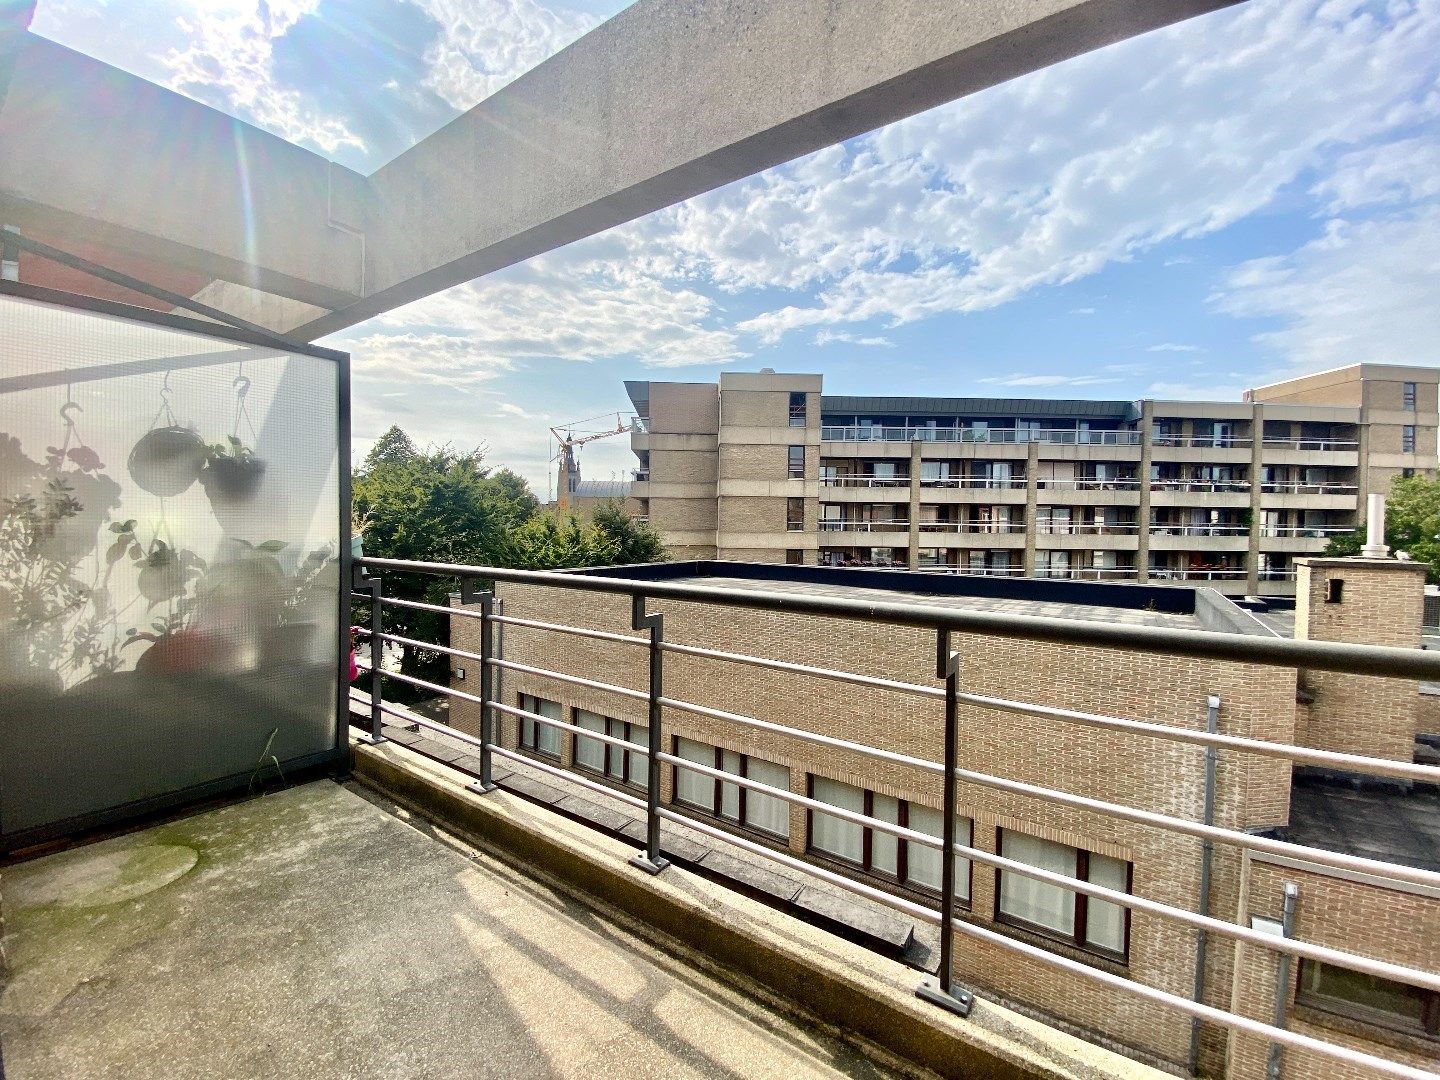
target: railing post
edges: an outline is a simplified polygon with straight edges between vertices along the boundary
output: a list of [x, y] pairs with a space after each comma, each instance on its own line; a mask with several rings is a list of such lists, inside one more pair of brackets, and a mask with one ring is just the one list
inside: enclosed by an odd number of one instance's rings
[[352, 565], [353, 591], [370, 593], [371, 614], [370, 623], [370, 648], [371, 676], [370, 685], [371, 733], [363, 738], [374, 745], [386, 740], [383, 734], [383, 694], [381, 685], [384, 649], [382, 607], [382, 581], [380, 575], [368, 576], [361, 564]]
[[[1207, 827], [1213, 825], [1216, 793], [1216, 772], [1218, 761], [1218, 748], [1212, 745], [1205, 749], [1205, 775], [1202, 820]], [[1213, 841], [1207, 837], [1202, 842], [1200, 877], [1197, 912], [1202, 915], [1209, 916], [1212, 879]], [[1202, 928], [1196, 932], [1196, 951], [1193, 1000], [1202, 1004], [1205, 990], [1208, 938], [1206, 930]], [[1202, 1028], [1202, 1021], [1197, 1017], [1192, 1018], [1188, 1063], [1191, 1074], [1198, 1075]], [[1221, 699], [1214, 694], [1207, 698], [1206, 732], [1213, 735], [1217, 733]]]
[[955, 776], [958, 765], [958, 694], [959, 654], [951, 650], [951, 634], [947, 628], [937, 632], [937, 677], [945, 679], [944, 742], [944, 787], [942, 799], [942, 860], [940, 958], [937, 984], [926, 979], [916, 991], [918, 996], [964, 1017], [968, 1016], [973, 1005], [971, 993], [953, 986], [953, 928], [956, 894], [955, 854], [957, 801]]
[[648, 690], [648, 736], [646, 849], [644, 855], [634, 856], [630, 863], [656, 875], [670, 864], [660, 853], [660, 804], [662, 735], [661, 728], [662, 710], [660, 700], [663, 694], [663, 613], [646, 613], [646, 597], [636, 594], [632, 599], [632, 629], [649, 631], [648, 658], [649, 683]]
[[479, 604], [481, 608], [480, 687], [481, 707], [480, 730], [480, 775], [477, 782], [469, 786], [469, 790], [482, 794], [495, 790], [496, 786], [493, 780], [491, 747], [494, 737], [494, 718], [490, 703], [495, 700], [493, 663], [493, 622], [495, 598], [493, 590], [476, 590], [473, 580], [467, 578], [461, 581], [461, 604], [466, 605]]
[[[1277, 958], [1276, 988], [1274, 1006], [1273, 1026], [1283, 1029], [1288, 1026], [1289, 985], [1292, 957], [1290, 953], [1280, 953]], [[1295, 913], [1299, 889], [1295, 882], [1285, 882], [1284, 887], [1282, 917], [1280, 929], [1282, 937], [1289, 938], [1294, 936]], [[1280, 1080], [1283, 1051], [1281, 1044], [1272, 1041], [1267, 1058], [1266, 1073], [1267, 1080]]]

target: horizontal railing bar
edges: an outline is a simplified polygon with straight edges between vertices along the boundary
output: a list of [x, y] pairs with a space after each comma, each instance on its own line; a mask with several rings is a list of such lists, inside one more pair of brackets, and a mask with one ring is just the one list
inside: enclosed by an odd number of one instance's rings
[[[442, 694], [456, 697], [480, 705], [494, 705], [494, 702], [486, 702], [479, 696], [388, 669], [381, 669], [379, 673], [381, 677], [397, 679]], [[374, 673], [376, 669], [370, 663], [357, 661], [356, 665], [357, 671]]]
[[638, 744], [606, 734], [592, 731], [566, 721], [558, 720], [498, 702], [491, 702], [490, 706], [493, 710], [520, 718], [528, 719], [547, 726], [571, 732], [582, 737], [625, 748], [630, 752], [648, 758], [648, 750], [645, 744]]
[[366, 558], [359, 562], [368, 569], [552, 586], [583, 591], [707, 603], [731, 607], [801, 613], [989, 635], [1024, 640], [1059, 642], [1158, 654], [1208, 658], [1292, 668], [1308, 668], [1424, 680], [1440, 680], [1440, 651], [1334, 642], [1270, 638], [1170, 627], [1154, 627], [964, 609], [927, 604], [864, 600], [788, 592], [745, 590], [653, 580], [628, 579], [552, 571], [527, 571], [453, 564]]
[[793, 856], [696, 820], [686, 815], [661, 806], [658, 811], [660, 817], [733, 845], [772, 861], [820, 879], [853, 893], [890, 906], [931, 924], [939, 924], [941, 920], [940, 912], [838, 873], [813, 865]]
[[663, 706], [699, 715], [756, 728], [834, 748], [846, 750], [931, 772], [943, 773], [943, 766], [927, 760], [782, 725], [747, 716], [695, 704], [663, 696], [660, 701]]
[[491, 657], [489, 662], [492, 666], [520, 673], [554, 679], [558, 681], [612, 693], [638, 700], [648, 701], [648, 693], [587, 678], [560, 673], [550, 670]]
[[749, 664], [753, 666], [861, 685], [943, 699], [945, 691], [941, 688], [857, 674], [845, 671], [776, 660], [744, 654], [665, 642], [661, 646], [664, 651], [710, 659]]
[[[452, 656], [473, 660], [479, 662], [483, 660], [480, 654], [457, 649], [448, 646], [444, 646], [388, 632], [378, 635], [382, 640], [411, 646]], [[355, 633], [375, 637], [369, 627], [357, 626], [352, 628]]]
[[1232, 1013], [1146, 985], [1038, 947], [953, 916], [950, 922], [955, 931], [1022, 954], [1039, 961], [1213, 1023], [1299, 1049], [1310, 1051], [1408, 1080], [1436, 1080], [1437, 1073], [1391, 1061]]
[[[1284, 938], [1132, 894], [1087, 882], [966, 845], [955, 844], [954, 855], [1122, 906], [1167, 918], [1262, 947], [1440, 991], [1440, 975], [1291, 938]], [[943, 848], [943, 839], [840, 807], [663, 752], [658, 759], [672, 765], [764, 793], [801, 806], [936, 849]]]
[[[439, 605], [387, 596], [382, 596], [379, 601], [384, 606], [396, 606], [444, 614], [476, 619], [483, 618], [483, 612], [449, 606]], [[357, 594], [357, 598], [368, 600], [372, 598], [365, 594]]]
[[1385, 862], [1282, 841], [1099, 800], [958, 768], [955, 775], [958, 780], [1090, 811], [1140, 824], [1209, 839], [1240, 847], [1331, 867], [1433, 888], [1440, 888], [1440, 873], [1396, 863]]
[[1440, 785], [1440, 767], [1406, 763], [1204, 731], [1157, 723], [1083, 712], [961, 692], [956, 697], [962, 703], [990, 710], [1041, 717], [1112, 730], [1129, 732], [1204, 747], [1212, 747], [1290, 760], [1295, 762], [1350, 771], [1408, 779]]
[[493, 623], [545, 630], [629, 644], [649, 645], [649, 638], [617, 633], [513, 617], [514, 616], [492, 616]]

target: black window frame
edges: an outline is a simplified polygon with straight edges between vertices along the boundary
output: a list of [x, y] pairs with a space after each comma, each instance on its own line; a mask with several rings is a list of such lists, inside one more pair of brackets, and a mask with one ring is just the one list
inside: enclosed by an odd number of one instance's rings
[[[648, 762], [641, 762], [638, 779], [631, 777], [632, 751], [620, 748], [611, 743], [597, 740], [604, 751], [603, 765], [599, 769], [580, 761], [578, 753], [579, 740], [593, 736], [571, 732], [571, 767], [578, 771], [584, 772], [612, 782], [643, 789], [648, 786]], [[569, 722], [580, 727], [578, 714], [583, 711], [601, 717], [605, 722], [604, 734], [613, 738], [621, 738], [641, 752], [648, 752], [648, 725], [608, 716], [590, 710], [572, 707]], [[642, 743], [631, 741], [632, 728], [647, 729], [647, 740]], [[612, 754], [619, 755], [622, 760], [621, 776], [617, 776], [611, 772]], [[623, 735], [615, 735], [614, 725], [621, 725]]]
[[1416, 452], [1416, 425], [1402, 425], [1402, 453], [1412, 454]]
[[1296, 975], [1295, 994], [1296, 1004], [1314, 1010], [1416, 1038], [1440, 1042], [1440, 993], [1390, 980], [1379, 980], [1400, 987], [1406, 994], [1422, 999], [1422, 1016], [1419, 1026], [1412, 1025], [1407, 1018], [1342, 998], [1333, 997], [1305, 989], [1306, 973], [1312, 966], [1333, 967], [1307, 958], [1301, 958]]
[[1416, 382], [1402, 382], [1402, 411], [1416, 411], [1417, 386]]
[[803, 392], [791, 391], [789, 395], [788, 410], [788, 426], [802, 428], [807, 426], [807, 395]]
[[791, 548], [786, 550], [786, 558], [785, 560], [787, 565], [804, 565], [804, 553], [803, 549], [795, 549]]
[[[721, 822], [772, 840], [788, 844], [789, 836], [789, 823], [787, 817], [787, 831], [784, 835], [748, 822], [747, 797], [750, 789], [740, 784], [733, 785], [737, 790], [737, 818], [730, 818], [723, 813], [723, 785], [728, 782], [718, 777], [713, 778], [712, 805], [708, 807], [683, 799], [679, 792], [678, 774], [683, 770], [681, 766], [672, 765], [671, 792], [670, 803], [712, 817]], [[724, 755], [728, 752], [739, 758], [741, 772], [729, 774], [748, 779], [751, 755], [717, 746], [712, 746], [713, 754], [712, 768], [724, 772]], [[680, 735], [671, 734], [671, 754], [680, 758]], [[696, 739], [687, 739], [700, 745], [708, 745]], [[777, 762], [768, 762], [775, 765], [789, 769]], [[787, 811], [791, 803], [786, 802]]]
[[[545, 726], [536, 721], [523, 717], [518, 719], [517, 744], [519, 748], [537, 756], [559, 761], [563, 758], [560, 749], [553, 752], [539, 746], [536, 736], [540, 728]], [[543, 699], [535, 695], [517, 691], [517, 708], [523, 711], [540, 715], [538, 707], [531, 709], [526, 707], [525, 702], [527, 698], [534, 702], [546, 701], [559, 707], [564, 716], [564, 705], [551, 699]], [[563, 748], [563, 729], [548, 728], [557, 734], [557, 746]], [[527, 744], [525, 737], [526, 720], [530, 723], [531, 739]]]
[[[1087, 942], [1089, 896], [1085, 894], [1066, 890], [1073, 904], [1073, 933], [1069, 936], [1053, 928], [1017, 917], [1001, 910], [1002, 881], [1000, 876], [1008, 871], [996, 867], [994, 887], [994, 921], [1061, 943], [1086, 953], [1128, 964], [1130, 955], [1132, 914], [1131, 907], [1123, 907], [1123, 949], [1119, 952]], [[1085, 848], [1063, 843], [1076, 852], [1076, 880], [1089, 882], [1089, 858], [1094, 853]], [[1019, 830], [996, 827], [995, 851], [1005, 858], [1003, 836], [1007, 831], [1026, 836], [1032, 835]], [[1133, 895], [1134, 862], [1126, 861], [1125, 893]], [[1045, 836], [1031, 838], [1049, 840]]]
[[[806, 474], [805, 448], [804, 444], [790, 444], [787, 450], [787, 479], [804, 479]], [[796, 461], [798, 450], [798, 463]]]
[[[862, 830], [862, 862], [857, 862], [835, 853], [816, 848], [813, 843], [813, 820], [815, 813], [825, 813], [806, 806], [805, 837], [806, 855], [853, 869], [857, 869], [886, 882], [928, 896], [940, 896], [940, 889], [909, 879], [909, 840], [896, 835], [896, 873], [874, 869], [873, 861], [873, 826], [859, 825]], [[974, 860], [966, 858], [967, 872], [963, 896], [957, 887], [956, 907], [969, 911], [974, 881]], [[908, 829], [910, 800], [894, 797], [897, 804], [897, 824]], [[864, 794], [864, 816], [874, 818], [874, 790], [860, 787]], [[817, 774], [807, 773], [806, 792], [808, 798], [815, 799], [815, 782]], [[962, 846], [973, 847], [975, 823], [972, 817], [957, 815], [970, 822], [970, 839]]]

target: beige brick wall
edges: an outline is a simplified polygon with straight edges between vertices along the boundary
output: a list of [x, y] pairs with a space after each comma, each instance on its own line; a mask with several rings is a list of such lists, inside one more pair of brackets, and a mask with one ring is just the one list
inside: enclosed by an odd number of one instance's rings
[[[1206, 696], [1220, 694], [1222, 731], [1282, 742], [1293, 734], [1294, 675], [1256, 666], [958, 635], [964, 690], [1198, 728], [1204, 725]], [[966, 707], [961, 710], [961, 767], [1195, 819], [1202, 813], [1203, 755], [1198, 749]], [[696, 658], [671, 656], [666, 661], [666, 695], [931, 760], [941, 757], [941, 702]], [[934, 685], [935, 635], [912, 629], [666, 602], [652, 605], [666, 613], [666, 639]], [[1001, 823], [1132, 861], [1137, 894], [1192, 907], [1198, 890], [1200, 844], [1185, 837], [964, 784], [959, 793], [962, 811], [975, 819], [975, 845], [993, 851]], [[960, 937], [956, 977], [986, 992], [1024, 1003], [1072, 1026], [1174, 1063], [1185, 1059], [1189, 1024], [1120, 994]], [[788, 765], [793, 790], [804, 794], [807, 772], [938, 807], [942, 791], [934, 774], [667, 708], [665, 730]], [[637, 647], [507, 629], [505, 656], [638, 688], [645, 685], [644, 651]], [[1222, 754], [1216, 821], [1229, 827], [1256, 828], [1284, 824], [1288, 813], [1288, 769], [1283, 763]], [[1167, 921], [1135, 915], [1128, 966], [1056, 943], [1055, 950], [1179, 994], [1190, 993], [1194, 935]], [[507, 614], [628, 631], [628, 604], [618, 599], [567, 596], [549, 588], [502, 586]], [[506, 675], [502, 694], [509, 704], [522, 691], [623, 719], [642, 720], [643, 703], [538, 677]], [[994, 876], [976, 867], [969, 917], [991, 924], [995, 905]], [[1216, 868], [1216, 908], [1233, 910], [1237, 899], [1234, 855], [1221, 851]], [[1229, 949], [1222, 942], [1213, 948], [1214, 985], [1228, 985]], [[806, 816], [792, 807], [790, 848], [804, 852]], [[456, 722], [474, 726], [473, 708], [456, 701]], [[460, 648], [474, 632], [468, 620], [454, 627]], [[504, 739], [513, 746], [516, 724], [506, 720]], [[666, 769], [665, 799], [673, 783]]]
[[[1249, 915], [1280, 920], [1284, 883], [1293, 881], [1299, 889], [1295, 912], [1296, 938], [1429, 971], [1440, 970], [1440, 898], [1340, 878], [1326, 874], [1268, 865], [1257, 860], [1250, 865]], [[1387, 1031], [1296, 1002], [1300, 962], [1291, 963], [1287, 997], [1291, 1030], [1421, 1068], [1435, 1069], [1438, 1053], [1434, 1041]], [[1242, 1015], [1272, 1023], [1278, 965], [1273, 952], [1241, 946], [1240, 977], [1235, 986], [1234, 1008]], [[1285, 1049], [1281, 1075], [1296, 1080], [1320, 1076], [1328, 1080], [1369, 1080], [1375, 1073], [1308, 1052]], [[1268, 1043], [1251, 1036], [1232, 1036], [1230, 1077], [1234, 1080], [1264, 1080]]]
[[695, 499], [651, 498], [650, 503], [650, 521], [653, 527], [662, 533], [673, 531], [713, 530], [717, 523], [717, 503], [713, 500]]
[[720, 446], [718, 458], [718, 475], [720, 479], [763, 480], [778, 480], [786, 478], [788, 466], [788, 445], [726, 444]]
[[[1415, 564], [1396, 561], [1318, 559], [1298, 560], [1296, 638], [1418, 648], [1423, 611], [1424, 568]], [[1314, 700], [1297, 711], [1297, 742], [1317, 748], [1404, 761], [1413, 760], [1419, 705], [1418, 684], [1413, 681], [1307, 670], [1301, 684]], [[1344, 581], [1339, 603], [1326, 602], [1329, 581]]]
[[649, 390], [650, 430], [654, 433], [714, 433], [718, 431], [719, 394], [715, 384], [650, 382]]
[[717, 526], [721, 533], [770, 533], [784, 537], [786, 530], [787, 498], [783, 497], [741, 496], [720, 498]]
[[650, 482], [704, 484], [713, 485], [717, 477], [718, 456], [715, 451], [683, 450], [661, 450], [651, 449], [649, 453]]
[[739, 391], [725, 390], [721, 396], [721, 420], [724, 426], [788, 427], [789, 391]]

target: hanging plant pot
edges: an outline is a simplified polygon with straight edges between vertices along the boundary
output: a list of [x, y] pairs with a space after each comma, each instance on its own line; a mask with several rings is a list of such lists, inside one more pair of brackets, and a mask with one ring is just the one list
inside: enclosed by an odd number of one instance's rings
[[253, 456], [235, 457], [212, 455], [199, 474], [201, 484], [212, 503], [236, 503], [249, 501], [257, 492], [265, 474], [265, 463]]
[[182, 493], [194, 483], [206, 462], [209, 449], [193, 429], [176, 426], [151, 429], [139, 439], [132, 449], [127, 462], [127, 467], [131, 477], [139, 487], [152, 494], [163, 497], [171, 497]]

